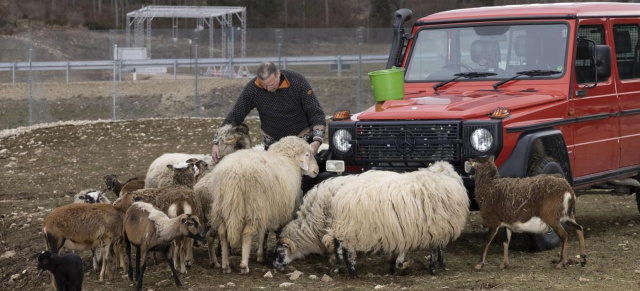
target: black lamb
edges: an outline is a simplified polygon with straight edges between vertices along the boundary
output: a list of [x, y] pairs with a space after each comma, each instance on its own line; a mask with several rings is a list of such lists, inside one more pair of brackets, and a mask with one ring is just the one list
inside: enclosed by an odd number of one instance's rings
[[70, 291], [81, 290], [82, 287], [83, 275], [82, 261], [79, 255], [74, 253], [69, 253], [62, 256], [59, 256], [49, 251], [43, 251], [38, 257], [38, 270], [45, 270], [50, 272], [54, 278], [56, 290], [61, 291]]

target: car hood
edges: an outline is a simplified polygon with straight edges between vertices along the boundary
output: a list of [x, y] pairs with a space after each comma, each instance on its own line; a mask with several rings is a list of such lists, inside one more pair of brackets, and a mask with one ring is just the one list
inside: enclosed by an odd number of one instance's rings
[[380, 102], [357, 115], [357, 120], [437, 119], [467, 119], [487, 116], [497, 107], [505, 107], [512, 111], [523, 108], [565, 100], [566, 96], [560, 92], [520, 91], [516, 92], [488, 91], [468, 91], [459, 93], [427, 94], [409, 98]]

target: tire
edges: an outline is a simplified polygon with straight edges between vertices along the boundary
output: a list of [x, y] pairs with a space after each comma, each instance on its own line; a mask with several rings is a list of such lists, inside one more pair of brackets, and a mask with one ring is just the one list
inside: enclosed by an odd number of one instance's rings
[[[561, 244], [561, 241], [554, 231], [550, 229], [549, 231], [543, 234], [519, 233], [513, 233], [510, 245], [510, 249], [520, 251], [539, 252], [553, 249]], [[529, 172], [527, 176], [533, 176], [541, 174], [560, 174], [564, 177], [565, 176], [561, 166], [555, 159], [548, 157], [542, 157], [533, 165], [529, 168]]]

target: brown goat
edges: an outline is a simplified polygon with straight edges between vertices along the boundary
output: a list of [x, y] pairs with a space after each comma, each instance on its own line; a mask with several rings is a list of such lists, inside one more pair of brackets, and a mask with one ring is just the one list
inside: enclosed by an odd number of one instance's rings
[[59, 207], [53, 210], [45, 219], [43, 223], [42, 233], [47, 249], [56, 254], [60, 253], [63, 246], [72, 250], [89, 250], [97, 247], [101, 248], [102, 258], [102, 266], [98, 281], [102, 282], [106, 271], [108, 277], [110, 277], [108, 265], [109, 257], [109, 248], [120, 238], [122, 231], [122, 222], [127, 210], [134, 202], [134, 196], [130, 195], [126, 195], [115, 201], [113, 205], [109, 204], [86, 204], [74, 203]]
[[144, 178], [142, 177], [135, 177], [130, 179], [123, 183], [118, 180], [118, 176], [115, 174], [112, 174], [104, 176], [104, 181], [107, 187], [107, 190], [112, 191], [116, 194], [116, 197], [119, 197], [125, 194], [139, 189], [143, 189], [145, 185]]
[[472, 168], [470, 172], [475, 182], [475, 198], [480, 208], [480, 213], [485, 224], [489, 229], [489, 239], [475, 268], [479, 270], [483, 267], [488, 249], [499, 228], [506, 227], [506, 239], [503, 243], [504, 251], [504, 259], [500, 266], [501, 270], [509, 265], [508, 249], [512, 231], [519, 232], [542, 233], [552, 228], [562, 241], [562, 250], [556, 268], [561, 268], [566, 265], [567, 259], [568, 234], [561, 223], [565, 223], [575, 228], [579, 239], [580, 254], [582, 267], [586, 264], [586, 259], [583, 229], [575, 220], [575, 211], [576, 195], [568, 182], [563, 178], [557, 175], [541, 175], [523, 178], [500, 178], [493, 157], [471, 160]]
[[201, 240], [205, 240], [201, 233], [201, 226], [197, 217], [186, 214], [173, 218], [169, 218], [166, 214], [155, 208], [151, 204], [143, 202], [136, 202], [131, 206], [124, 219], [122, 236], [125, 243], [126, 249], [129, 259], [128, 275], [130, 280], [133, 280], [133, 274], [131, 260], [131, 243], [136, 247], [136, 278], [137, 284], [136, 289], [141, 291], [146, 264], [147, 251], [160, 251], [165, 255], [172, 272], [174, 280], [177, 286], [182, 286], [175, 269], [172, 258], [169, 251], [172, 241], [182, 237], [188, 237]]

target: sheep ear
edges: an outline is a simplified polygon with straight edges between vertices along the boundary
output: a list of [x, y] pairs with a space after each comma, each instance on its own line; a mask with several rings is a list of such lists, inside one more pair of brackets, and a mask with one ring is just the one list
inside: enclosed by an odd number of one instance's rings
[[133, 200], [137, 202], [138, 201], [142, 201], [143, 199], [142, 198], [138, 196], [134, 196], [133, 199]]
[[303, 155], [300, 155], [299, 160], [298, 160], [300, 168], [305, 171], [307, 171], [309, 168], [309, 156], [305, 154], [301, 154]]
[[173, 165], [169, 164], [167, 166], [169, 172], [173, 171]]
[[82, 195], [77, 197], [82, 200], [83, 200], [87, 197], [84, 195]]

